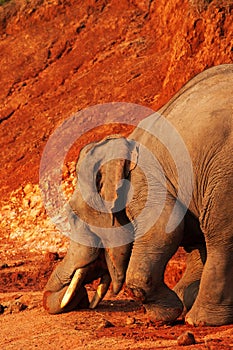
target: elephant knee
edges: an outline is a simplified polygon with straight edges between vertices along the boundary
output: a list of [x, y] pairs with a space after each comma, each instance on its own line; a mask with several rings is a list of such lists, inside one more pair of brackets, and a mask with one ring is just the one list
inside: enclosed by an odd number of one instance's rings
[[127, 271], [126, 280], [126, 285], [127, 287], [131, 292], [134, 298], [143, 302], [146, 301], [147, 296], [152, 289], [153, 286], [151, 277], [144, 273], [143, 274], [138, 271], [131, 273], [129, 270], [129, 274]]

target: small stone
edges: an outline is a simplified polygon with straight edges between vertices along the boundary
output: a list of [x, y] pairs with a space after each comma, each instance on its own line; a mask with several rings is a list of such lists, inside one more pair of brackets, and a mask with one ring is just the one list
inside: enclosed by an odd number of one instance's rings
[[3, 314], [4, 313], [4, 309], [5, 309], [3, 305], [1, 303], [0, 305], [0, 314]]
[[27, 310], [27, 305], [24, 304], [19, 301], [17, 301], [13, 303], [10, 306], [10, 313], [17, 313], [25, 310], [26, 308]]
[[17, 198], [15, 196], [11, 196], [11, 201], [12, 203], [16, 203], [17, 202]]
[[11, 210], [11, 206], [8, 204], [9, 205], [4, 205], [1, 209], [1, 211], [10, 211]]
[[195, 338], [193, 333], [187, 331], [187, 332], [182, 333], [177, 339], [177, 341], [178, 345], [182, 346], [191, 345], [196, 343]]
[[25, 198], [23, 198], [22, 203], [22, 205], [24, 209], [28, 209], [30, 204], [30, 203], [29, 199]]
[[42, 211], [41, 208], [33, 208], [32, 210], [31, 208], [30, 215], [31, 216], [34, 218], [39, 217]]
[[30, 207], [33, 208], [34, 208], [34, 207], [39, 205], [40, 207], [42, 206], [41, 197], [37, 195], [34, 195], [30, 197]]
[[114, 325], [109, 321], [104, 319], [104, 320], [101, 321], [99, 325], [98, 329], [109, 328], [114, 327]]
[[32, 192], [33, 192], [33, 185], [30, 183], [29, 183], [24, 187], [23, 191], [24, 189], [24, 192], [26, 195]]
[[136, 321], [134, 317], [132, 317], [128, 316], [126, 320], [126, 325], [131, 325], [135, 324]]

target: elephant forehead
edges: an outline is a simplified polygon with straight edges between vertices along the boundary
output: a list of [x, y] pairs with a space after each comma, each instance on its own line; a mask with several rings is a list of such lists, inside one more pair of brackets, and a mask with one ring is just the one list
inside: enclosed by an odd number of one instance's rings
[[89, 166], [98, 163], [98, 164], [102, 164], [105, 162], [115, 159], [129, 159], [130, 161], [130, 155], [135, 143], [134, 141], [128, 141], [127, 139], [123, 138], [112, 138], [110, 139], [106, 139], [98, 144], [90, 150], [84, 160]]

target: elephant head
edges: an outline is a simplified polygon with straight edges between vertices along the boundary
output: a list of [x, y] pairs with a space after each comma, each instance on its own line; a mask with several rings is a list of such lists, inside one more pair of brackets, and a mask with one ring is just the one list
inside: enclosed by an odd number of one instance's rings
[[89, 303], [84, 285], [90, 281], [101, 277], [101, 281], [90, 307], [94, 308], [103, 298], [112, 280], [114, 294], [118, 293], [124, 282], [134, 236], [133, 226], [126, 214], [127, 193], [129, 193], [129, 183], [130, 173], [137, 163], [138, 151], [136, 143], [116, 135], [112, 135], [97, 143], [89, 144], [81, 150], [77, 164], [77, 172], [78, 180], [76, 188], [68, 206], [68, 216], [71, 229], [71, 237], [70, 246], [64, 259], [53, 272], [45, 288], [43, 303], [45, 308], [51, 313], [58, 313], [66, 311], [82, 306], [86, 307]]

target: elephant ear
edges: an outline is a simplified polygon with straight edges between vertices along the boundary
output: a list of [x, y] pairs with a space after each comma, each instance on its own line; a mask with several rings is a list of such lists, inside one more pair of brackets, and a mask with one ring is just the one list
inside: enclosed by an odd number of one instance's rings
[[116, 294], [119, 291], [124, 281], [126, 271], [131, 250], [131, 243], [133, 240], [133, 228], [126, 215], [126, 209], [127, 195], [129, 188], [129, 182], [128, 180], [130, 172], [136, 165], [138, 156], [138, 148], [135, 142], [128, 140], [117, 135], [112, 135], [97, 143], [88, 145], [82, 150], [77, 164], [78, 182], [76, 190], [70, 202], [71, 207], [76, 214], [88, 225], [89, 229], [100, 237], [105, 251], [106, 260], [113, 283], [113, 289]]

